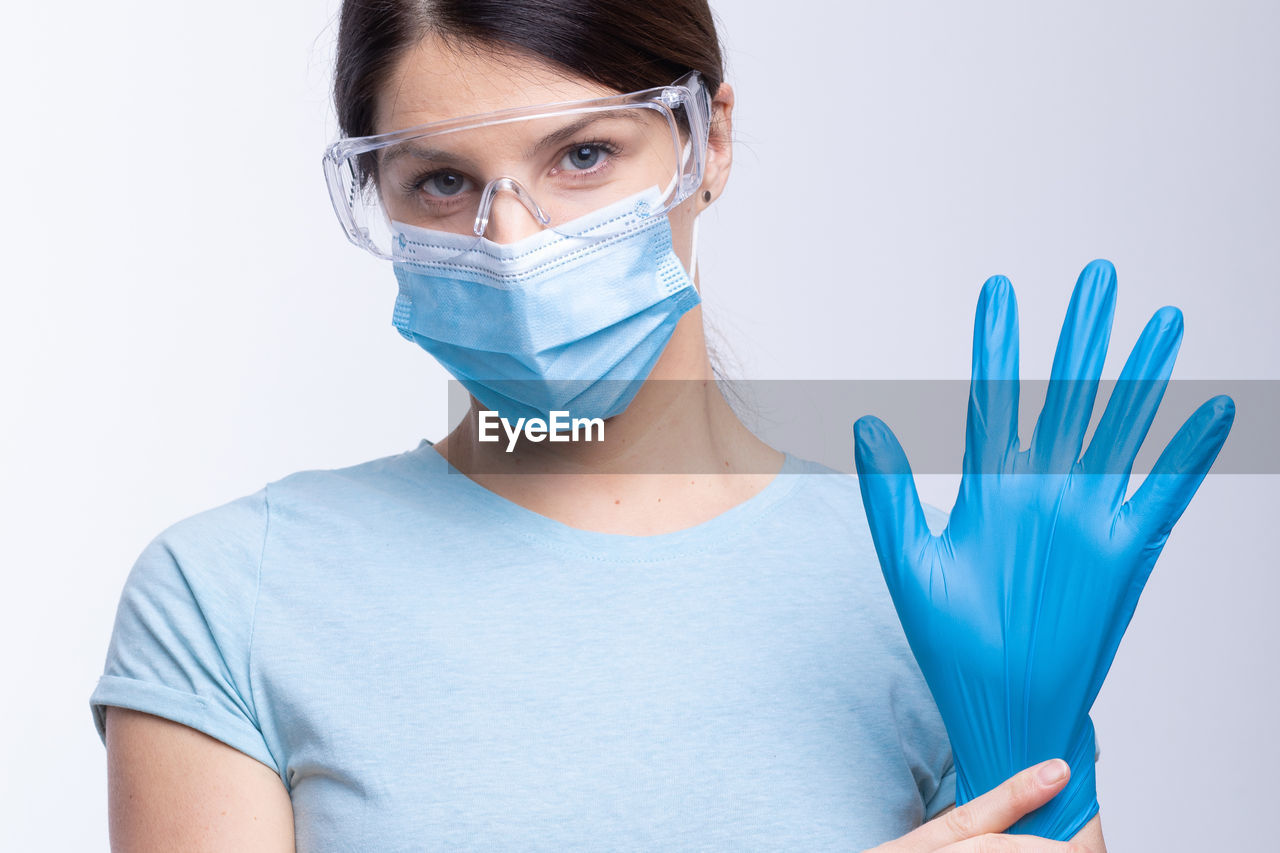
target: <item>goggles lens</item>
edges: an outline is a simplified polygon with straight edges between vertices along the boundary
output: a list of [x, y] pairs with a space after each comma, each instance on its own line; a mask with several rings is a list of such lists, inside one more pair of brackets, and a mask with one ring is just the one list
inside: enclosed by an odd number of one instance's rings
[[395, 222], [453, 234], [502, 239], [499, 234], [528, 233], [529, 224], [577, 237], [573, 224], [592, 213], [657, 186], [660, 200], [651, 213], [662, 214], [687, 197], [700, 182], [706, 143], [705, 101], [698, 110], [693, 89], [666, 86], [648, 97], [624, 96], [563, 105], [548, 111], [520, 109], [476, 117], [474, 121], [451, 121], [403, 132], [335, 143], [325, 155], [326, 173], [336, 211], [352, 240], [382, 257], [391, 257]]

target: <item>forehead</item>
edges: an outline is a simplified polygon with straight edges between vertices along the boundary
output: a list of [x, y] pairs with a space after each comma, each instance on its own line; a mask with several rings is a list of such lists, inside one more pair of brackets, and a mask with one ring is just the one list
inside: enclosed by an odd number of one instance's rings
[[540, 104], [614, 95], [616, 91], [566, 71], [530, 54], [514, 51], [500, 51], [479, 45], [453, 46], [430, 33], [402, 56], [394, 67], [378, 97], [374, 133], [382, 133], [461, 116]]

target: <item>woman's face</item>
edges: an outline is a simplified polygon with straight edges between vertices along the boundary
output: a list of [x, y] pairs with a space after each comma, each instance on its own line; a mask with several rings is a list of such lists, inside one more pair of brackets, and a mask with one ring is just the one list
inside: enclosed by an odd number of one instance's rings
[[[405, 54], [389, 76], [376, 104], [374, 133], [382, 133], [459, 117], [507, 109], [617, 95], [616, 91], [562, 70], [525, 53], [496, 51], [476, 44], [458, 48], [431, 33]], [[550, 170], [539, 159], [522, 157], [523, 142], [513, 125], [484, 128], [472, 136], [460, 138], [459, 161], [471, 164], [468, 170], [458, 169], [456, 174], [476, 173], [467, 184], [474, 197], [480, 184], [500, 174], [515, 177], [544, 205], [533, 185]], [[700, 190], [669, 212], [675, 252], [688, 267], [692, 218], [705, 204], [701, 196], [703, 189], [712, 188], [715, 197], [727, 174], [727, 144], [719, 145], [713, 140]], [[542, 227], [527, 208], [509, 191], [495, 194], [485, 237], [498, 243], [513, 242], [538, 232]], [[460, 177], [446, 173], [432, 185], [417, 188], [420, 202], [434, 205], [462, 186]], [[392, 208], [397, 192], [403, 205], [411, 203], [400, 189], [406, 182], [383, 177], [384, 201]], [[732, 94], [725, 85], [717, 99], [720, 118], [728, 118], [724, 94], [728, 93], [727, 107], [732, 106]], [[584, 173], [561, 170], [565, 182]], [[555, 205], [554, 180], [545, 194]], [[564, 162], [565, 155], [556, 151], [550, 163]], [[674, 170], [676, 158], [672, 155], [666, 168]], [[459, 216], [469, 228], [472, 216]], [[671, 132], [661, 123], [669, 141]], [[655, 111], [640, 111], [658, 117]]]

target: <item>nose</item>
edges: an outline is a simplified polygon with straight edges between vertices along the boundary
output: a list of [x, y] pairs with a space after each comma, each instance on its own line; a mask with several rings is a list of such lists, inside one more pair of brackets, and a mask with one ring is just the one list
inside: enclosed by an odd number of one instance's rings
[[491, 207], [488, 223], [484, 230], [483, 236], [496, 243], [512, 243], [538, 232], [543, 228], [519, 200], [508, 194], [501, 194]]
[[485, 188], [482, 194], [474, 230], [496, 243], [512, 243], [536, 233], [548, 225], [550, 220], [532, 197], [520, 183], [508, 177], [493, 179]]

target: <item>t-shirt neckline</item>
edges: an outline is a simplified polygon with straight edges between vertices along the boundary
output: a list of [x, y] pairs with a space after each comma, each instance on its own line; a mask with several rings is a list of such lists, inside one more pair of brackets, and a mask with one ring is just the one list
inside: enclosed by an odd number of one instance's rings
[[783, 464], [777, 474], [757, 493], [709, 519], [684, 529], [649, 535], [619, 534], [576, 528], [527, 508], [492, 491], [468, 477], [437, 452], [430, 441], [423, 439], [410, 455], [418, 457], [431, 474], [448, 479], [450, 497], [463, 500], [501, 525], [502, 532], [576, 557], [611, 562], [647, 562], [714, 549], [732, 541], [730, 534], [757, 519], [794, 491], [806, 467], [803, 460], [784, 450]]

